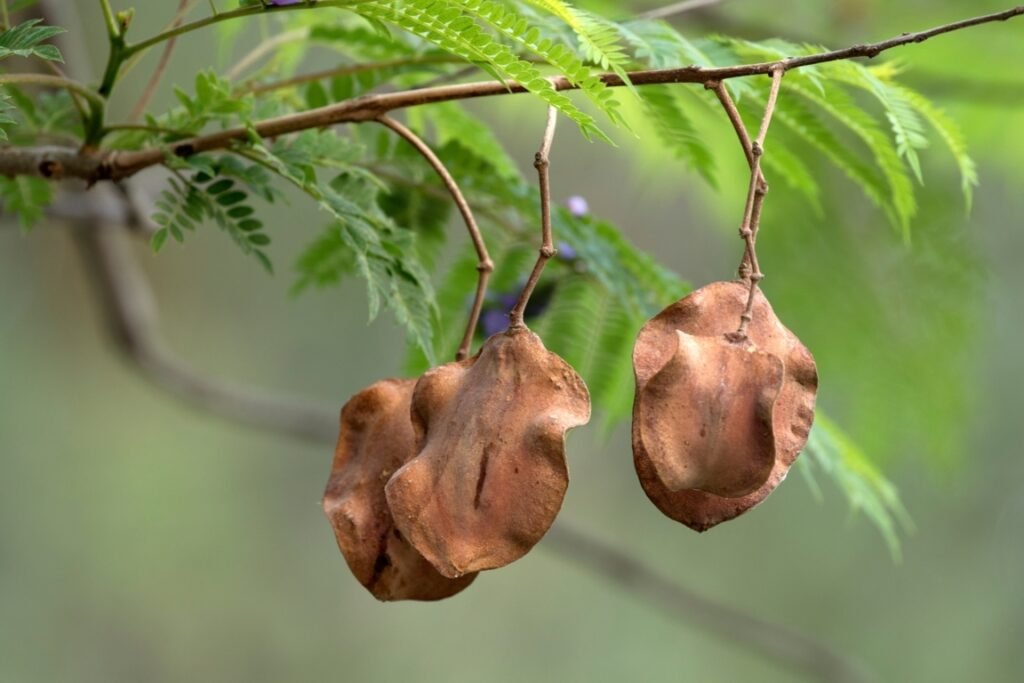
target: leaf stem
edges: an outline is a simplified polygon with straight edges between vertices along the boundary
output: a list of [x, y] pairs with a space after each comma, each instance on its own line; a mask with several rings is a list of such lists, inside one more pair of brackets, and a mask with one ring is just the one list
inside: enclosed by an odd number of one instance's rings
[[480, 316], [489, 279], [494, 269], [494, 264], [489, 255], [480, 230], [470, 207], [457, 183], [441, 160], [425, 142], [410, 129], [396, 120], [385, 114], [375, 120], [400, 136], [416, 149], [432, 167], [446, 187], [462, 216], [478, 257], [478, 279], [477, 288], [466, 329], [456, 355], [456, 361], [467, 358]]
[[[176, 42], [176, 38], [171, 38], [167, 42], [153, 73], [144, 91], [130, 113], [129, 120], [134, 121], [139, 119], [145, 111], [146, 107], [154, 94], [172, 55]], [[174, 21], [174, 26], [180, 26], [184, 19], [185, 13], [190, 0], [179, 0], [179, 4], [176, 17]]]
[[7, 0], [0, 0], [0, 20], [2, 20], [2, 25], [0, 29], [5, 31], [10, 28], [10, 23], [9, 10]]
[[217, 13], [199, 20], [171, 28], [144, 40], [126, 47], [127, 56], [131, 56], [160, 43], [214, 24], [242, 17], [272, 13], [307, 10], [328, 7], [346, 7], [364, 0], [320, 0], [309, 4], [284, 5], [278, 6], [255, 5]]
[[535, 157], [534, 165], [537, 171], [540, 196], [542, 243], [537, 260], [529, 277], [521, 292], [517, 302], [509, 315], [510, 329], [525, 327], [524, 318], [525, 309], [547, 263], [557, 253], [554, 247], [551, 221], [549, 159], [557, 122], [557, 108], [549, 107], [545, 129], [540, 148]]
[[30, 84], [60, 88], [64, 89], [82, 96], [95, 103], [103, 103], [104, 99], [99, 93], [76, 81], [62, 76], [31, 73], [15, 73], [13, 74], [0, 74], [0, 85], [13, 84]]
[[122, 36], [114, 13], [109, 0], [98, 0], [104, 17], [109, 39], [113, 40]]

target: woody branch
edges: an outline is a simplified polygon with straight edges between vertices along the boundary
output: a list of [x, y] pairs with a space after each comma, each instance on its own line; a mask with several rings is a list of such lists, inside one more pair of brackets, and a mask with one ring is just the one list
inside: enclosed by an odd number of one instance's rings
[[[389, 93], [373, 94], [302, 112], [255, 122], [249, 127], [238, 127], [194, 137], [165, 146], [156, 146], [130, 152], [81, 150], [69, 147], [37, 147], [7, 148], [0, 150], [0, 176], [34, 175], [48, 178], [75, 177], [93, 183], [104, 180], [119, 180], [164, 162], [168, 154], [185, 157], [204, 152], [226, 148], [234, 143], [248, 139], [253, 130], [263, 138], [272, 138], [309, 129], [375, 119], [399, 109], [450, 101], [499, 96], [527, 92], [521, 84], [486, 81], [422, 88]], [[708, 84], [734, 78], [771, 74], [777, 70], [784, 72], [823, 63], [860, 58], [872, 58], [890, 49], [913, 43], [920, 43], [936, 36], [984, 24], [1012, 19], [1024, 14], [1023, 5], [998, 12], [946, 24], [926, 30], [902, 34], [882, 41], [775, 61], [711, 68], [696, 66], [630, 72], [627, 77], [634, 86], [683, 83]], [[578, 87], [567, 78], [560, 76], [546, 79], [556, 91], [574, 91]], [[616, 74], [603, 74], [600, 79], [610, 87], [621, 87], [628, 83]], [[90, 92], [78, 83], [67, 86]]]

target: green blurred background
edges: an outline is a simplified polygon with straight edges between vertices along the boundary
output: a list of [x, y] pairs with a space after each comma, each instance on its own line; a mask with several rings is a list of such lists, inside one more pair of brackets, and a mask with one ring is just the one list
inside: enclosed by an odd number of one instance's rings
[[[333, 449], [267, 435], [202, 414], [160, 392], [116, 356], [105, 335], [95, 300], [66, 226], [46, 223], [26, 237], [5, 220], [0, 243], [0, 681], [677, 681], [796, 680], [796, 675], [705, 629], [699, 621], [672, 618], [540, 546], [522, 561], [481, 577], [467, 592], [440, 604], [379, 604], [350, 577], [318, 505]], [[663, 517], [646, 501], [632, 470], [627, 431], [580, 430], [569, 441], [573, 481], [561, 516], [710, 599], [813, 635], [867, 665], [883, 681], [1016, 681], [1024, 674], [1024, 541], [1024, 462], [1021, 457], [1021, 363], [1024, 148], [1024, 24], [1010, 22], [954, 34], [892, 55], [907, 65], [906, 77], [961, 121], [983, 181], [968, 215], [947, 157], [930, 151], [910, 248], [847, 182], [822, 170], [827, 191], [823, 216], [815, 216], [787, 191], [769, 198], [762, 259], [776, 310], [819, 357], [823, 402], [895, 481], [916, 525], [895, 563], [877, 531], [820, 475], [821, 499], [796, 475], [754, 512], [700, 537]], [[339, 405], [364, 385], [402, 370], [404, 337], [386, 318], [367, 326], [361, 285], [292, 298], [286, 266], [323, 221], [314, 208], [298, 200], [268, 212], [280, 274], [270, 279], [212, 229], [154, 258], [142, 242], [136, 249], [158, 293], [168, 343], [204, 373]], [[586, 143], [566, 125], [552, 156], [556, 199], [578, 194], [695, 285], [728, 276], [740, 253], [733, 229], [744, 189], [738, 153], [723, 124], [721, 189], [710, 189], [646, 140], [620, 133], [618, 148]], [[778, 35], [842, 47], [1005, 7], [992, 2], [733, 0], [680, 19], [693, 36], [714, 30], [755, 39]], [[526, 169], [536, 145], [542, 109], [521, 97], [478, 104]], [[95, 2], [70, 2], [85, 46], [69, 58], [75, 72], [96, 74], [106, 49]], [[213, 33], [182, 40], [166, 86], [216, 62]], [[148, 35], [169, 20], [175, 3], [138, 0], [135, 32]], [[114, 110], [130, 108], [156, 58], [151, 54], [128, 82]], [[604, 4], [614, 14], [650, 7], [650, 2]]]

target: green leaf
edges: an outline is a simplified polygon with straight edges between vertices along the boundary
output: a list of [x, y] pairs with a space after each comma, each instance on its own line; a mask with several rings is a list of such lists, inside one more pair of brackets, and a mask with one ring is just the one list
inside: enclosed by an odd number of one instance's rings
[[53, 194], [51, 185], [48, 181], [38, 178], [27, 176], [18, 176], [13, 178], [0, 177], [0, 201], [5, 212], [17, 215], [22, 230], [27, 233], [42, 216], [45, 209], [53, 200]]
[[645, 113], [652, 122], [659, 137], [675, 156], [691, 165], [712, 187], [716, 187], [714, 155], [698, 132], [680, 104], [678, 97], [670, 86], [646, 86], [640, 90]]
[[[352, 10], [372, 19], [389, 22], [424, 39], [453, 54], [490, 71], [500, 81], [514, 80], [548, 104], [555, 107], [578, 124], [586, 136], [607, 139], [592, 117], [577, 107], [568, 97], [557, 91], [534, 65], [520, 58], [504, 44], [483, 30], [463, 9], [472, 7], [475, 16], [485, 19], [512, 39], [522, 41], [526, 37], [518, 34], [528, 28], [507, 8], [492, 2], [467, 2], [459, 4], [445, 0], [410, 0], [401, 4], [381, 2], [365, 2], [353, 6]], [[611, 116], [615, 105], [609, 90], [606, 96], [598, 94], [605, 86], [597, 78], [585, 77], [586, 68], [573, 69], [566, 76], [580, 83], [582, 89]], [[545, 45], [535, 45], [541, 56], [551, 63], [568, 64], [574, 57], [566, 50], [545, 49]]]
[[[333, 219], [327, 235], [321, 237], [299, 260], [297, 267], [301, 276], [293, 287], [293, 292], [338, 281], [343, 274], [354, 270], [366, 280], [370, 321], [374, 319], [383, 304], [392, 312], [414, 342], [433, 360], [432, 336], [437, 309], [435, 294], [429, 277], [419, 261], [412, 234], [399, 228], [380, 208], [378, 196], [384, 185], [373, 174], [346, 163], [351, 154], [351, 144], [341, 139], [332, 131], [307, 131], [289, 140], [278, 140], [268, 145], [257, 139], [243, 152], [311, 197]], [[317, 170], [337, 168], [343, 170], [328, 183], [317, 180]]]
[[56, 46], [41, 43], [66, 30], [60, 27], [40, 25], [42, 19], [31, 19], [0, 33], [0, 59], [12, 56], [27, 57], [35, 57], [49, 61], [64, 62], [63, 58]]
[[273, 270], [268, 255], [255, 247], [268, 245], [272, 239], [262, 231], [263, 225], [261, 221], [249, 217], [255, 214], [255, 209], [246, 203], [249, 197], [235, 179], [242, 179], [258, 188], [263, 188], [268, 179], [226, 154], [218, 159], [202, 155], [197, 155], [189, 159], [188, 167], [199, 169], [189, 178], [179, 175], [169, 180], [169, 189], [163, 190], [152, 219], [161, 228], [150, 243], [155, 251], [160, 251], [170, 236], [180, 243], [184, 241], [185, 231], [193, 231], [196, 225], [208, 219], [229, 235], [242, 252], [257, 259], [269, 271]]
[[154, 233], [150, 242], [153, 253], [158, 253], [163, 247], [168, 239], [169, 233], [168, 228], [161, 228]]
[[846, 498], [853, 512], [862, 511], [875, 525], [881, 533], [894, 559], [898, 561], [901, 556], [900, 531], [912, 532], [913, 523], [902, 503], [894, 485], [886, 479], [854, 442], [829, 418], [818, 411], [807, 445], [805, 456], [797, 461], [799, 467], [804, 468], [811, 477], [815, 469], [823, 471], [835, 481]]
[[973, 189], [978, 183], [977, 168], [967, 149], [967, 144], [957, 123], [940, 108], [918, 92], [900, 84], [891, 84], [890, 87], [901, 95], [935, 130], [944, 144], [953, 156], [960, 173], [962, 190], [969, 211], [972, 204]]
[[15, 109], [11, 102], [10, 98], [6, 95], [0, 94], [0, 141], [7, 141], [9, 138], [6, 126], [13, 125], [17, 123], [16, 119], [9, 113]]
[[560, 0], [525, 0], [530, 4], [543, 10], [560, 19], [571, 28], [577, 38], [585, 59], [605, 70], [613, 72], [632, 88], [628, 74], [629, 58], [620, 42], [620, 36], [618, 28], [615, 24], [599, 16], [577, 8]]

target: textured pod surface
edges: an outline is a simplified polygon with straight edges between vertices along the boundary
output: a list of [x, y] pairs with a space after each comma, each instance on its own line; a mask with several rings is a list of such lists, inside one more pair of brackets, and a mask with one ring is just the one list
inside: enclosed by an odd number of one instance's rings
[[[749, 340], [758, 348], [782, 360], [784, 368], [783, 382], [773, 408], [772, 421], [775, 439], [775, 462], [767, 480], [753, 492], [738, 498], [731, 498], [691, 489], [673, 492], [663, 484], [644, 446], [637, 416], [638, 402], [634, 401], [633, 441], [634, 463], [641, 483], [648, 496], [664, 514], [698, 531], [703, 531], [738, 516], [764, 500], [784, 478], [805, 443], [811, 427], [818, 380], [816, 367], [812, 356], [795, 335], [782, 325], [760, 290], [756, 295], [748, 332]], [[716, 337], [735, 331], [749, 291], [746, 281], [712, 283], [695, 291], [664, 310], [644, 326], [638, 336], [633, 358], [638, 397], [643, 395], [644, 387], [670, 360], [677, 348], [677, 330], [696, 336]]]
[[415, 439], [410, 417], [411, 400], [416, 380], [382, 380], [358, 393], [342, 409], [340, 434], [330, 475], [322, 503], [335, 534], [340, 549], [354, 575], [379, 600], [439, 600], [458, 593], [471, 583], [476, 574], [454, 579], [444, 577], [395, 530], [383, 488], [391, 475], [415, 455]]
[[506, 565], [527, 553], [548, 530], [561, 506], [568, 483], [564, 444], [566, 431], [589, 421], [590, 397], [582, 380], [566, 362], [546, 349], [537, 336], [523, 327], [490, 337], [476, 357], [442, 366], [426, 373], [417, 384], [412, 404], [413, 425], [417, 434], [418, 455], [395, 474], [386, 486], [387, 499], [399, 530], [443, 575], [451, 577]]
[[740, 497], [758, 489], [768, 478], [775, 463], [775, 441], [773, 433], [772, 410], [782, 385], [784, 370], [782, 361], [748, 343], [732, 343], [721, 336], [707, 337], [693, 336], [677, 330], [677, 349], [662, 369], [653, 375], [636, 397], [636, 419], [644, 450], [663, 485], [672, 492], [695, 489], [725, 497]]

